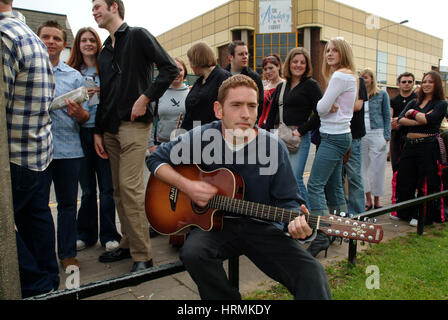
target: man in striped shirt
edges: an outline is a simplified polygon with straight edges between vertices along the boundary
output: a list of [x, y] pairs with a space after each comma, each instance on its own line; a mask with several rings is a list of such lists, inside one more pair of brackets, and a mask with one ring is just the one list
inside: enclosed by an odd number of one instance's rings
[[50, 185], [46, 176], [48, 167], [53, 158], [53, 142], [49, 112], [49, 106], [53, 99], [54, 89], [54, 79], [47, 49], [37, 36], [25, 25], [23, 15], [12, 11], [12, 0], [0, 0], [0, 25], [2, 68], [1, 72], [2, 90], [6, 103], [6, 114], [13, 200], [20, 274], [22, 297], [27, 297], [57, 289], [59, 285], [59, 273], [55, 251], [55, 228], [48, 203], [49, 199]]

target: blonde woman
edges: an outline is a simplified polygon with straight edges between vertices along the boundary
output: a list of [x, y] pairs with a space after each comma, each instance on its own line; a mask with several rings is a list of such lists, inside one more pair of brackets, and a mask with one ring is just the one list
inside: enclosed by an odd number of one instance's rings
[[[308, 184], [308, 193], [311, 212], [317, 215], [327, 215], [331, 213], [347, 212], [347, 207], [341, 174], [344, 156], [350, 148], [352, 140], [350, 125], [354, 109], [354, 105], [357, 95], [357, 80], [352, 49], [348, 43], [342, 38], [335, 38], [328, 42], [324, 51], [323, 74], [327, 87], [323, 97], [317, 104], [317, 110], [321, 123], [320, 132], [321, 142], [315, 157]], [[315, 239], [307, 249], [313, 257], [323, 250], [327, 250], [330, 244], [330, 238], [325, 234], [318, 231]]]
[[[380, 197], [385, 195], [385, 173], [387, 158], [387, 144], [391, 138], [391, 125], [390, 100], [387, 92], [378, 88], [374, 72], [370, 69], [366, 69], [361, 72], [361, 76], [365, 82], [369, 97], [369, 101], [365, 101], [365, 119], [366, 135], [362, 140], [362, 172], [364, 187], [366, 195], [366, 211], [375, 208], [380, 208]], [[372, 194], [373, 196], [373, 204], [372, 201]]]

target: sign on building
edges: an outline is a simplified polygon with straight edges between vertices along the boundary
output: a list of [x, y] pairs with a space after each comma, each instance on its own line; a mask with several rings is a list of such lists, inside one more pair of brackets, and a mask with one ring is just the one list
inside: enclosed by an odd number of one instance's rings
[[291, 0], [259, 0], [259, 10], [260, 14], [259, 21], [259, 25], [260, 33], [272, 33], [291, 32], [292, 28], [292, 11]]

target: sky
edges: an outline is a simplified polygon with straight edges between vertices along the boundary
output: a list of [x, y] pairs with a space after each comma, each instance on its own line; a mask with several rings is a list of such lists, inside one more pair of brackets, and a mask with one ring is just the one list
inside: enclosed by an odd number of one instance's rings
[[[448, 66], [448, 32], [445, 23], [448, 17], [448, 1], [444, 0], [350, 0], [337, 0], [340, 2], [392, 21], [397, 22], [408, 20], [407, 26], [443, 39], [444, 43], [444, 53], [441, 65]], [[198, 16], [228, 1], [229, 0], [124, 0], [126, 11], [125, 21], [130, 25], [144, 27], [156, 36]], [[69, 23], [74, 34], [82, 27], [91, 26], [98, 30], [103, 42], [109, 34], [103, 29], [99, 30], [91, 14], [92, 0], [14, 0], [13, 5], [20, 8], [64, 14], [68, 16]]]

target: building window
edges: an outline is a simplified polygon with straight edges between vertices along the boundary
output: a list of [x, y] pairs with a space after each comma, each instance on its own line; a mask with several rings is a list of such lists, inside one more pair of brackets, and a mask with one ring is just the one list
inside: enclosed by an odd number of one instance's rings
[[378, 51], [377, 64], [378, 62], [377, 71], [377, 82], [381, 84], [386, 84], [387, 82], [387, 60], [388, 60], [386, 52]]
[[284, 61], [289, 51], [297, 46], [297, 33], [273, 33], [271, 34], [255, 34], [255, 42], [254, 44], [255, 48], [252, 62], [254, 65], [253, 69], [257, 71], [262, 76], [262, 64], [263, 58], [271, 54], [276, 53], [280, 55], [282, 61]]
[[407, 66], [407, 61], [406, 57], [400, 56], [398, 56], [397, 59], [397, 77], [401, 74], [405, 72], [406, 72]]

